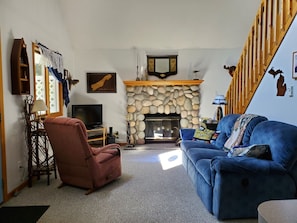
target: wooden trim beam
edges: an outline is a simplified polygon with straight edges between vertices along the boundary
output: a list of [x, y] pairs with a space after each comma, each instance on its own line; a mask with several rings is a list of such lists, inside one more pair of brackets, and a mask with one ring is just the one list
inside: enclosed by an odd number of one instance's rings
[[123, 81], [126, 86], [172, 86], [189, 85], [199, 85], [204, 81], [202, 80], [154, 80], [150, 81]]

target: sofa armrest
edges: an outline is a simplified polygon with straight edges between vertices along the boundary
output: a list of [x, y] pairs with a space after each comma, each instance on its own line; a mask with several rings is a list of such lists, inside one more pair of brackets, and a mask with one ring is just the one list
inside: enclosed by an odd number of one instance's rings
[[281, 173], [285, 173], [287, 172], [285, 168], [279, 164], [273, 161], [254, 158], [248, 157], [231, 157], [233, 158], [225, 157], [216, 157], [211, 160], [211, 171], [214, 172], [222, 172], [241, 173], [262, 174]]
[[195, 129], [189, 128], [181, 128], [180, 131], [180, 136], [182, 140], [192, 140], [195, 132]]

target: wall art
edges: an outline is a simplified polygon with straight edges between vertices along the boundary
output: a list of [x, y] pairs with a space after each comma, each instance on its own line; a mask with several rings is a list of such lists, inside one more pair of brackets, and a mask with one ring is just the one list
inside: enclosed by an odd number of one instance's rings
[[87, 73], [87, 92], [90, 93], [115, 93], [117, 92], [116, 85], [116, 73], [103, 72], [101, 73]]

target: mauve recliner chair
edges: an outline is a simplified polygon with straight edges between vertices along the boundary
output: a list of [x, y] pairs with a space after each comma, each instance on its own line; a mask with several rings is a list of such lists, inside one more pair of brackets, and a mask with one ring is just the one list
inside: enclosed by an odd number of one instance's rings
[[44, 125], [47, 133], [53, 150], [60, 178], [62, 182], [62, 186], [66, 184], [88, 189], [87, 194], [89, 194], [98, 188], [116, 179], [121, 176], [121, 158], [120, 145], [116, 144], [110, 144], [100, 148], [90, 146], [87, 141], [88, 138], [85, 125], [81, 120], [75, 118], [61, 117], [55, 118], [45, 118]]

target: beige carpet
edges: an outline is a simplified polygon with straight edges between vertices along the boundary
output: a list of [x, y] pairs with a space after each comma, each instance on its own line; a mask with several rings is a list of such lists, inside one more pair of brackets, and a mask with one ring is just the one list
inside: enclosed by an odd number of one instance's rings
[[[180, 151], [175, 145], [161, 144], [154, 144], [138, 147], [134, 150], [122, 150], [122, 160], [123, 174], [121, 178], [114, 182], [89, 195], [84, 195], [85, 190], [79, 188], [67, 186], [57, 190], [60, 180], [51, 179], [51, 185], [47, 186], [45, 177], [38, 181], [33, 182], [33, 188], [26, 188], [18, 195], [5, 204], [5, 206], [28, 205], [50, 205], [49, 209], [44, 213], [38, 222], [43, 223], [118, 223], [195, 223], [215, 223], [219, 222], [210, 214], [207, 211], [196, 194], [191, 182], [180, 163]], [[223, 222], [242, 223], [257, 223], [256, 219], [240, 220], [225, 221]]]

